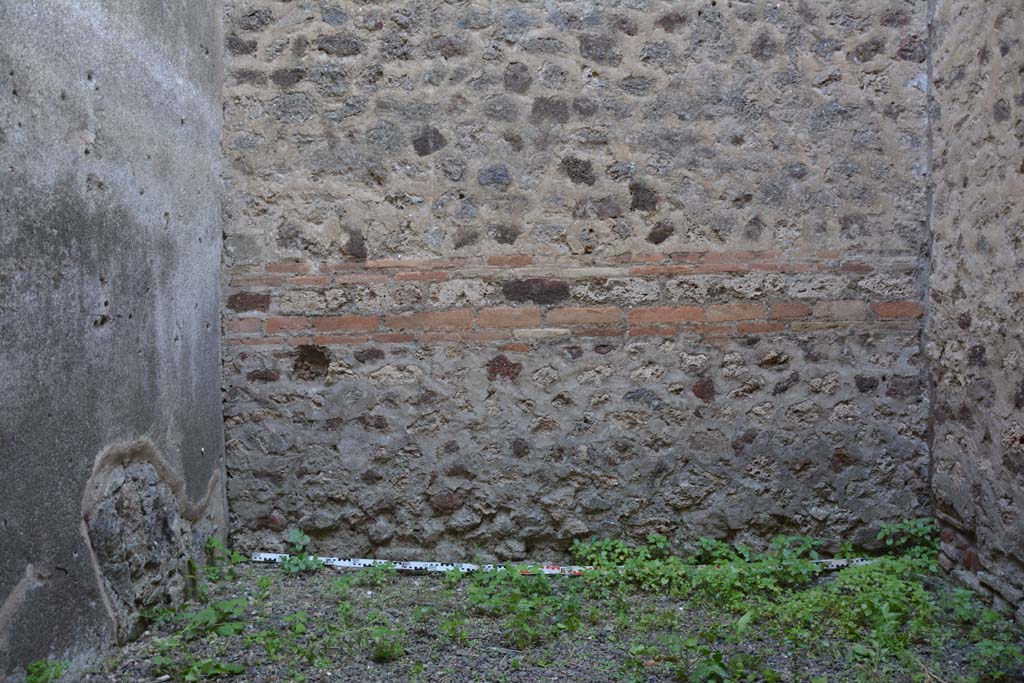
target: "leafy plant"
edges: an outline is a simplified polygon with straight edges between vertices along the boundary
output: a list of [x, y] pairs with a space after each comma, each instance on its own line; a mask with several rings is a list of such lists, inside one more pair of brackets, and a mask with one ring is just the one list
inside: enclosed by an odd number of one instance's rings
[[30, 663], [26, 668], [27, 676], [26, 683], [55, 683], [61, 679], [70, 666], [65, 661], [49, 660], [40, 660]]
[[185, 616], [186, 624], [182, 632], [183, 638], [192, 639], [208, 633], [213, 633], [220, 636], [228, 636], [240, 634], [246, 626], [240, 619], [244, 616], [248, 603], [247, 599], [245, 597], [218, 601], [198, 611]]
[[235, 675], [245, 672], [245, 667], [239, 664], [230, 662], [223, 662], [212, 659], [202, 659], [191, 663], [184, 671], [183, 680], [187, 683], [191, 683], [226, 675]]
[[257, 584], [258, 591], [253, 599], [258, 604], [262, 604], [270, 598], [271, 593], [272, 579], [268, 574], [258, 577]]
[[648, 535], [646, 544], [641, 546], [630, 546], [620, 540], [606, 539], [596, 539], [586, 542], [575, 539], [569, 551], [574, 559], [588, 565], [600, 567], [617, 567], [634, 560], [643, 561], [667, 557], [670, 552], [670, 546], [666, 537], [659, 535]]
[[459, 644], [465, 644], [468, 640], [468, 634], [465, 615], [460, 611], [456, 611], [439, 625], [439, 632], [445, 637]]
[[510, 566], [502, 571], [485, 572], [474, 575], [466, 593], [470, 606], [482, 614], [499, 617], [507, 617], [507, 638], [512, 645], [519, 649], [532, 647], [559, 632], [577, 630], [582, 623], [580, 602], [572, 595], [555, 595], [548, 577]]
[[247, 561], [245, 556], [233, 550], [229, 550], [225, 544], [217, 536], [211, 536], [206, 540], [205, 548], [207, 555], [207, 562], [204, 568], [205, 577], [209, 581], [215, 583], [225, 580], [234, 580], [236, 576], [235, 567]]
[[401, 631], [385, 626], [377, 626], [366, 629], [363, 633], [364, 647], [368, 648], [371, 660], [378, 663], [390, 661], [400, 658], [405, 654], [404, 635]]
[[882, 524], [875, 540], [884, 541], [889, 550], [898, 554], [913, 554], [917, 556], [933, 556], [937, 554], [940, 548], [940, 543], [937, 521], [933, 518], [927, 517], [898, 522]]
[[308, 547], [311, 541], [310, 537], [299, 529], [292, 528], [289, 533], [288, 539], [289, 549], [288, 557], [283, 560], [281, 564], [284, 571], [294, 574], [319, 571], [323, 565], [320, 559], [308, 552]]
[[306, 633], [308, 629], [308, 612], [304, 611], [300, 611], [284, 617], [283, 622], [290, 625], [292, 633], [296, 635], [302, 635]]

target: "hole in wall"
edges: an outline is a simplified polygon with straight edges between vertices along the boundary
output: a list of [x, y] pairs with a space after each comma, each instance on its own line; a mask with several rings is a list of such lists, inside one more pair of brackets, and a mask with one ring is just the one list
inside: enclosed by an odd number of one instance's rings
[[324, 347], [312, 345], [300, 345], [297, 349], [297, 353], [292, 372], [293, 379], [304, 380], [313, 380], [326, 377], [330, 363], [330, 352]]

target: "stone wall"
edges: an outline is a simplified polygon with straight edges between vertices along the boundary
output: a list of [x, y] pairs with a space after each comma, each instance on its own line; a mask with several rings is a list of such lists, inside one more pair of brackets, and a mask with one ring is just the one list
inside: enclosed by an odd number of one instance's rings
[[[1024, 51], [1024, 7], [1012, 0], [979, 3], [945, 0], [938, 3], [934, 52], [935, 102], [935, 183], [928, 344], [934, 398], [933, 485], [937, 512], [942, 522], [946, 563], [964, 579], [997, 594], [1006, 605], [1024, 603], [1024, 415], [1024, 155]], [[1017, 617], [1024, 624], [1023, 607]]]
[[20, 680], [18, 671], [28, 662], [50, 656], [72, 661], [76, 669], [94, 659], [105, 644], [138, 631], [140, 610], [179, 600], [185, 592], [186, 561], [224, 519], [223, 440], [219, 386], [220, 134], [221, 8], [188, 3], [36, 0], [32, 2], [0, 2], [0, 551], [0, 680]]
[[752, 541], [786, 530], [870, 544], [879, 523], [928, 512], [927, 394], [920, 340], [928, 214], [927, 3], [893, 0], [751, 2], [376, 2], [233, 0], [227, 6], [226, 166], [224, 372], [229, 487], [235, 543], [246, 550], [278, 548], [286, 525], [304, 527], [326, 553], [534, 558], [563, 551], [573, 537], [666, 535], [682, 546], [702, 535]]

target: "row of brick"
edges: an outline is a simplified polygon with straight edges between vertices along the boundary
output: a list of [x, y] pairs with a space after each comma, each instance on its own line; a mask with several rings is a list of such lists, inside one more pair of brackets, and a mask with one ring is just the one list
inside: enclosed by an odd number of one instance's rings
[[317, 344], [363, 343], [372, 340], [397, 342], [420, 341], [422, 333], [456, 333], [443, 338], [456, 340], [496, 341], [512, 336], [554, 336], [565, 334], [580, 336], [642, 336], [673, 335], [682, 330], [694, 330], [706, 336], [811, 331], [858, 323], [884, 323], [892, 321], [912, 321], [923, 316], [923, 306], [917, 301], [875, 302], [849, 300], [821, 302], [811, 305], [800, 302], [742, 303], [701, 306], [613, 307], [556, 307], [545, 309], [536, 306], [472, 308], [387, 315], [307, 316], [271, 316], [228, 319], [224, 324], [228, 343], [256, 343], [265, 338], [301, 338]]
[[[802, 273], [869, 273], [875, 270], [873, 265], [857, 259], [845, 259], [837, 252], [821, 252], [811, 257], [786, 259], [780, 252], [751, 251], [747, 252], [680, 252], [668, 254], [639, 254], [600, 261], [575, 258], [539, 258], [528, 255], [502, 255], [483, 258], [421, 259], [389, 259], [339, 262], [279, 261], [252, 268], [234, 268], [229, 285], [235, 287], [293, 285], [327, 285], [333, 283], [360, 283], [394, 281], [440, 282], [459, 277], [485, 277], [489, 275], [535, 275], [548, 266], [566, 277], [615, 276], [635, 276], [642, 277], [699, 274], [759, 272]], [[898, 258], [895, 266], [905, 269], [914, 266]], [[528, 269], [520, 274], [516, 269]]]

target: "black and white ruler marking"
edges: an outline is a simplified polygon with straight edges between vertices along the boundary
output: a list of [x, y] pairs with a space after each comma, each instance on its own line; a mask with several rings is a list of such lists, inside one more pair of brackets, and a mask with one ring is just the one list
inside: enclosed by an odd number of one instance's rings
[[[323, 565], [344, 569], [361, 569], [381, 565], [390, 565], [399, 571], [447, 573], [454, 570], [464, 573], [502, 571], [506, 569], [506, 565], [434, 562], [381, 560], [360, 558], [317, 557]], [[577, 576], [589, 571], [593, 571], [596, 567], [588, 566], [545, 564], [513, 563], [524, 574], [537, 574], [571, 576]], [[875, 560], [868, 558], [836, 559], [813, 560], [815, 564], [821, 565], [825, 570], [836, 570], [851, 566], [870, 564]], [[259, 552], [251, 556], [252, 562], [263, 563], [279, 563], [288, 558], [288, 554]]]

